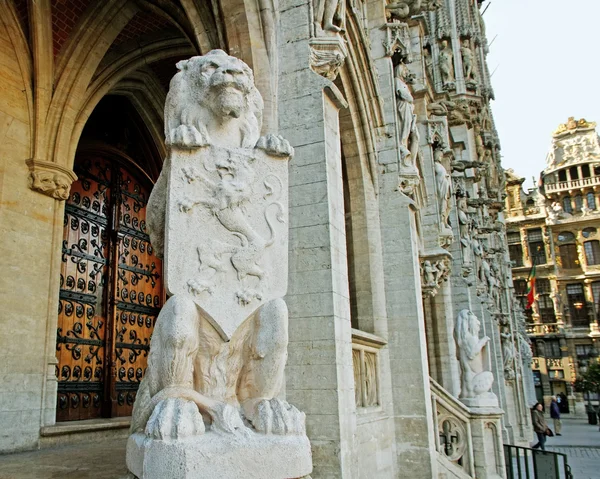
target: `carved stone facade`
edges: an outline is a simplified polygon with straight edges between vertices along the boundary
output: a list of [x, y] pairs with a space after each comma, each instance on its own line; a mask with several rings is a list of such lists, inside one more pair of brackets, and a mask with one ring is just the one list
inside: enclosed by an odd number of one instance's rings
[[[2, 324], [11, 334], [1, 336], [0, 356], [9, 370], [0, 387], [0, 412], [4, 415], [0, 451], [31, 449], [75, 440], [60, 422], [66, 417], [84, 420], [76, 441], [92, 441], [98, 427], [126, 445], [125, 433], [104, 416], [120, 416], [120, 427], [129, 422], [135, 397], [134, 434], [151, 436], [171, 465], [182, 463], [173, 436], [215, 437], [218, 427], [239, 429], [258, 448], [260, 440], [300, 442], [312, 451], [312, 477], [434, 478], [454, 474], [479, 478], [505, 476], [501, 442], [524, 445], [531, 437], [523, 312], [515, 308], [506, 235], [504, 181], [498, 137], [489, 108], [493, 93], [486, 61], [488, 46], [481, 11], [487, 3], [475, 0], [405, 0], [394, 2], [304, 0], [291, 4], [133, 0], [97, 2], [11, 0], [0, 5], [0, 53], [5, 81], [0, 83], [2, 183], [2, 267], [24, 278], [19, 284], [4, 278]], [[240, 468], [254, 457], [249, 446], [237, 457], [226, 446], [229, 432], [209, 444], [215, 449], [213, 477], [224, 477], [229, 455]], [[164, 383], [147, 387], [156, 377], [165, 382], [172, 371], [185, 384], [191, 400], [160, 396], [174, 391]], [[171, 345], [183, 350], [192, 344], [194, 363], [169, 362]], [[56, 315], [58, 308], [72, 327], [62, 332]], [[559, 138], [572, 153], [568, 123]], [[63, 264], [80, 271], [61, 278]], [[541, 244], [550, 249], [554, 239], [541, 234]], [[156, 402], [149, 416], [142, 399]], [[142, 473], [135, 474], [167, 476], [157, 468]], [[308, 472], [293, 470], [280, 477], [297, 477]], [[73, 362], [71, 370], [62, 366], [64, 356]], [[568, 220], [556, 207], [556, 222]], [[130, 171], [146, 189], [130, 179]], [[20, 361], [24, 349], [31, 360]]]
[[[583, 398], [572, 389], [572, 382], [597, 354], [598, 320], [600, 309], [600, 263], [599, 254], [600, 199], [598, 195], [600, 146], [595, 123], [571, 117], [551, 134], [551, 146], [538, 187], [524, 191], [522, 187], [524, 180], [511, 170], [506, 171], [506, 196], [507, 226], [513, 281], [527, 321], [526, 328], [531, 341], [536, 400], [549, 403], [551, 395], [564, 395], [571, 407], [583, 412]], [[536, 268], [536, 282], [533, 303], [527, 308], [526, 292], [529, 276], [534, 263]]]

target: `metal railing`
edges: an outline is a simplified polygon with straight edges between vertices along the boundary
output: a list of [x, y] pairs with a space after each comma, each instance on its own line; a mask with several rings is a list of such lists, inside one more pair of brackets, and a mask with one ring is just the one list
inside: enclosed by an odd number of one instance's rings
[[507, 475], [507, 479], [574, 479], [565, 454], [511, 445], [504, 444], [504, 451]]

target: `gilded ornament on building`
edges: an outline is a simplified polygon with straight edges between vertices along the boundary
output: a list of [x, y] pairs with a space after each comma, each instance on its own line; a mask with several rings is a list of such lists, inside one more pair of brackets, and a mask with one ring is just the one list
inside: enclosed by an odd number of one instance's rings
[[578, 129], [585, 129], [596, 128], [596, 122], [589, 122], [583, 118], [578, 120], [573, 117], [569, 117], [568, 121], [564, 124], [560, 124], [558, 128], [554, 131], [553, 136], [557, 136], [562, 134], [566, 132], [570, 132], [574, 131]]

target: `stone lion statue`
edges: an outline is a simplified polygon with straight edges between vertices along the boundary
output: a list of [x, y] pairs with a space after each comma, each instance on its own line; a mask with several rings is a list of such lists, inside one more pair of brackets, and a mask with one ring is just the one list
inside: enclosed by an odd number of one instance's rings
[[454, 335], [458, 350], [458, 357], [461, 368], [461, 399], [469, 399], [487, 395], [491, 389], [494, 379], [493, 374], [484, 367], [484, 349], [491, 338], [487, 336], [479, 339], [480, 323], [477, 317], [469, 309], [464, 309], [459, 314], [457, 318], [454, 331]]
[[254, 147], [259, 138], [262, 122], [263, 100], [255, 85], [252, 71], [244, 62], [227, 54], [221, 50], [214, 50], [203, 56], [196, 56], [177, 63], [178, 72], [171, 80], [165, 106], [165, 136], [167, 145], [192, 148], [212, 144], [219, 144], [219, 138], [227, 138], [227, 146]]
[[[217, 332], [207, 312], [195, 303], [193, 294], [177, 290], [168, 300], [160, 312], [152, 338], [146, 373], [141, 383], [133, 410], [132, 431], [157, 440], [171, 440], [203, 435], [207, 429], [216, 434], [248, 435], [250, 429], [263, 434], [304, 435], [304, 414], [277, 396], [281, 391], [287, 354], [288, 328], [287, 306], [282, 298], [276, 298], [249, 312], [246, 321], [225, 340]], [[240, 213], [239, 196], [244, 196], [251, 210], [250, 192], [257, 183], [238, 157], [245, 155], [254, 163], [257, 149], [276, 157], [292, 157], [293, 150], [287, 141], [276, 135], [260, 136], [263, 100], [254, 83], [252, 71], [245, 63], [221, 50], [214, 50], [203, 56], [191, 58], [177, 63], [179, 71], [171, 81], [165, 108], [165, 132], [169, 153], [149, 199], [147, 219], [151, 241], [158, 254], [162, 255], [165, 242], [165, 219], [171, 224], [172, 218], [166, 216], [168, 198], [182, 194], [172, 183], [182, 169], [177, 163], [188, 159], [197, 166], [197, 178], [188, 172], [187, 184], [201, 193], [212, 192], [209, 201], [192, 203], [180, 210], [182, 215], [195, 208], [208, 209], [222, 227], [240, 239], [242, 245], [236, 245], [230, 261], [240, 274], [244, 260], [253, 267], [266, 246], [258, 241]], [[192, 226], [177, 230], [178, 235], [191, 238], [200, 237], [202, 232]], [[211, 188], [207, 160], [213, 161], [214, 178], [226, 178]], [[177, 256], [167, 251], [167, 261]]]

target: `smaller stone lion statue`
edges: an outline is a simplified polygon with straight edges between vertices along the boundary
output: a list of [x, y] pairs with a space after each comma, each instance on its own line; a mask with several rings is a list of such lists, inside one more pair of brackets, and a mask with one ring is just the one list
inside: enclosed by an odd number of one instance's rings
[[484, 349], [490, 340], [488, 336], [479, 339], [480, 323], [477, 317], [469, 309], [464, 309], [459, 314], [455, 325], [454, 334], [458, 349], [458, 357], [461, 368], [461, 399], [470, 399], [488, 395], [494, 380], [493, 374], [484, 368]]

